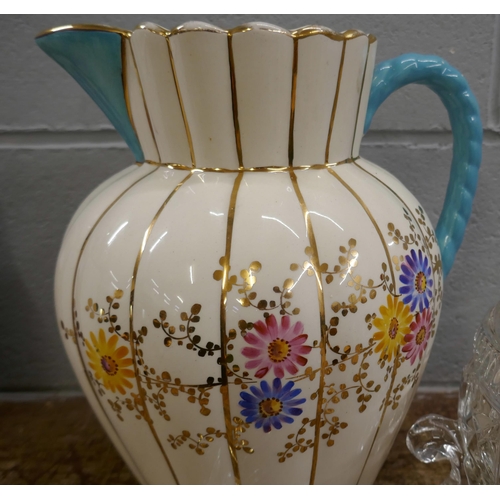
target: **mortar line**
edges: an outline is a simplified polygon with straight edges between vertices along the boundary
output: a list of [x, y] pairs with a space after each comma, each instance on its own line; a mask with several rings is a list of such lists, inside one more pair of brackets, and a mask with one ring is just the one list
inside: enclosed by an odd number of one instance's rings
[[[128, 150], [128, 147], [115, 130], [83, 130], [61, 131], [31, 130], [23, 131], [19, 130], [9, 131], [0, 129], [0, 150], [46, 150], [50, 151], [61, 150], [116, 149]], [[413, 150], [451, 150], [453, 146], [453, 139], [451, 131], [438, 131], [434, 132], [420, 131], [398, 131], [384, 130], [382, 131], [369, 131], [363, 140], [361, 147], [367, 150], [372, 148], [389, 147], [403, 148]], [[483, 147], [500, 147], [500, 89], [499, 87], [499, 118], [498, 131], [487, 129], [483, 130]], [[134, 162], [132, 155], [130, 163]]]
[[495, 131], [500, 131], [500, 62], [499, 58], [500, 54], [500, 15], [496, 14], [495, 19], [493, 37], [492, 57], [491, 62], [490, 84], [487, 107], [487, 127]]

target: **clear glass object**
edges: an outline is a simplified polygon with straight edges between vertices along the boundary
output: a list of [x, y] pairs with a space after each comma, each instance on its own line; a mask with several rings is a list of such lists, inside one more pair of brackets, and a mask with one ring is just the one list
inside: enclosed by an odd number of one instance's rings
[[414, 423], [407, 435], [407, 446], [415, 457], [425, 463], [449, 460], [451, 467], [451, 472], [444, 484], [460, 484], [465, 480], [470, 484], [500, 484], [500, 301], [489, 313], [483, 321], [475, 335], [472, 357], [463, 372], [458, 405], [458, 420], [454, 420], [433, 414], [422, 417]]

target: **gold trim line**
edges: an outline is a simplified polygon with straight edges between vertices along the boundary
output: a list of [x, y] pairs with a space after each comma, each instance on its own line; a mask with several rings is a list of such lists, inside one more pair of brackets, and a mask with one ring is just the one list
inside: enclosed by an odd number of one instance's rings
[[298, 39], [293, 39], [293, 59], [292, 74], [291, 97], [290, 110], [289, 133], [288, 151], [289, 161], [289, 167], [293, 169], [294, 153], [294, 125], [295, 117], [296, 95], [297, 80], [298, 62]]
[[133, 47], [131, 41], [129, 46], [135, 71], [143, 102], [144, 105], [144, 109], [149, 127], [152, 139], [159, 159], [161, 159], [161, 157], [156, 139], [151, 120], [145, 95], [142, 84], [141, 77], [137, 64]]
[[[121, 439], [106, 411], [103, 406], [99, 397], [89, 376], [81, 350], [80, 341], [78, 337], [79, 328], [77, 328], [77, 315], [75, 294], [78, 271], [82, 256], [88, 242], [91, 236], [100, 222], [113, 206], [132, 188], [141, 181], [158, 170], [158, 167], [137, 180], [129, 186], [103, 211], [90, 230], [83, 243], [78, 256], [73, 277], [72, 288], [72, 319], [73, 327], [77, 340], [77, 349], [84, 373], [89, 383], [89, 385], [102, 411], [121, 444], [128, 453], [139, 474], [142, 474], [140, 469], [134, 461], [133, 456], [129, 451]], [[144, 482], [144, 478], [142, 478], [140, 482]]]
[[[351, 158], [353, 155], [355, 142], [356, 142], [358, 122], [359, 122], [359, 114], [361, 106], [361, 102], [363, 98], [363, 94], [367, 68], [370, 55], [371, 48], [369, 43], [366, 52], [365, 61], [362, 80], [360, 90], [357, 109], [356, 113], [356, 117], [352, 142], [351, 147]], [[365, 91], [369, 94], [372, 88], [368, 87]], [[363, 135], [363, 130], [361, 130], [361, 135]]]
[[327, 142], [325, 152], [325, 164], [328, 164], [330, 148], [331, 141], [338, 102], [341, 83], [344, 63], [346, 48], [346, 43], [344, 40], [343, 44], [341, 56], [337, 78], [337, 83], [334, 100], [333, 102], [328, 134], [327, 138]]
[[[387, 189], [395, 196], [397, 197], [400, 202], [404, 205], [408, 212], [411, 216], [415, 224], [419, 229], [424, 244], [427, 250], [428, 255], [431, 256], [431, 250], [427, 240], [421, 226], [418, 222], [416, 217], [413, 212], [403, 199], [389, 186], [383, 181], [367, 170], [359, 164], [357, 160], [353, 162], [356, 167], [370, 176]], [[432, 275], [435, 284], [436, 282], [436, 274], [434, 270], [434, 266], [431, 265]]]
[[[139, 138], [132, 114], [129, 91], [129, 86], [127, 78], [127, 50], [131, 50], [130, 41], [125, 37], [121, 37], [121, 52], [122, 72], [122, 76], [123, 92], [126, 105], [127, 112], [131, 125], [137, 140], [140, 144]], [[127, 49], [127, 42], [130, 46]]]
[[393, 367], [390, 385], [385, 398], [384, 408], [378, 424], [377, 429], [374, 436], [369, 450], [362, 469], [356, 484], [359, 485], [367, 464], [371, 455], [372, 450], [376, 441], [386, 414], [387, 408], [391, 405], [387, 404], [390, 396], [393, 390], [394, 384], [398, 369], [401, 364], [400, 357], [400, 346], [398, 346], [398, 351], [396, 355]]
[[235, 445], [234, 446], [231, 418], [226, 361], [227, 351], [226, 346], [227, 342], [226, 325], [227, 287], [229, 276], [231, 252], [232, 240], [237, 196], [243, 175], [241, 169], [235, 179], [229, 202], [227, 223], [225, 252], [223, 264], [223, 275], [221, 287], [220, 312], [221, 355], [221, 391], [223, 402], [223, 409], [227, 440], [235, 481], [236, 484], [240, 485], [241, 481]]
[[[147, 23], [151, 25], [149, 26], [148, 26], [144, 24], [139, 24], [134, 30], [134, 31], [139, 30], [146, 30], [158, 35], [165, 37], [169, 35], [170, 32], [166, 29], [154, 23]], [[153, 28], [153, 24], [157, 29]]]
[[[411, 216], [415, 224], [419, 229], [423, 242], [426, 247], [428, 254], [431, 255], [429, 246], [422, 229], [413, 212], [403, 199], [389, 186], [383, 181], [360, 165], [355, 160], [354, 164], [362, 171], [369, 175], [393, 194], [406, 208]], [[377, 429], [370, 448], [357, 482], [358, 485], [360, 481], [365, 469], [377, 438], [387, 407], [384, 407], [384, 411], [377, 427]], [[431, 265], [432, 275], [435, 284], [436, 282], [436, 276], [434, 270], [434, 266]], [[391, 385], [387, 393], [386, 398], [388, 397], [393, 386], [394, 375], [392, 380], [391, 378]]]
[[131, 282], [129, 310], [130, 344], [137, 387], [144, 415], [143, 416], [147, 423], [156, 442], [172, 474], [176, 484], [180, 484], [171, 463], [163, 447], [155, 428], [146, 403], [140, 379], [139, 370], [136, 358], [136, 346], [134, 343], [134, 309], [135, 289], [138, 271], [144, 250], [153, 229], [160, 215], [165, 207], [174, 195], [180, 188], [193, 174], [191, 172], [181, 180], [165, 200], [156, 213], [144, 235], [141, 244], [134, 266]]
[[235, 67], [233, 54], [232, 33], [228, 33], [227, 39], [228, 43], [228, 51], [230, 75], [231, 87], [232, 106], [233, 122], [235, 134], [235, 142], [237, 153], [239, 168], [243, 170], [243, 160], [241, 140], [238, 113], [238, 108], [236, 84]]
[[368, 207], [361, 198], [347, 182], [346, 182], [335, 172], [329, 168], [328, 172], [336, 178], [350, 193], [358, 202], [362, 207], [372, 223], [379, 237], [385, 252], [388, 263], [390, 269], [393, 288], [393, 293], [396, 294], [396, 282], [394, 273], [393, 264], [387, 245], [379, 226]]
[[185, 110], [181, 92], [178, 80], [173, 54], [169, 37], [165, 36], [166, 41], [168, 50], [171, 67], [175, 86], [179, 104], [183, 120], [188, 143], [192, 165], [193, 169], [196, 165], [195, 154], [191, 133]]
[[370, 44], [374, 43], [376, 39], [375, 35], [367, 34], [359, 30], [347, 30], [343, 32], [336, 32], [326, 27], [310, 25], [292, 31], [292, 37], [295, 39], [300, 39], [320, 35], [326, 36], [326, 37], [336, 41], [342, 41], [349, 40], [363, 36], [367, 37]]
[[290, 171], [290, 177], [303, 214], [308, 238], [312, 252], [311, 259], [313, 266], [317, 284], [317, 290], [319, 310], [321, 334], [321, 341], [320, 345], [321, 353], [321, 364], [319, 385], [317, 393], [317, 405], [315, 421], [315, 430], [313, 454], [310, 476], [310, 485], [314, 485], [317, 464], [321, 425], [320, 424], [322, 410], [324, 386], [324, 370], [327, 365], [326, 354], [326, 335], [325, 306], [324, 296], [320, 266], [320, 261], [314, 232], [309, 212], [302, 194], [300, 190], [295, 172]]
[[200, 27], [202, 26], [197, 27], [193, 26], [194, 27], [187, 27], [183, 24], [179, 26], [170, 31], [171, 35], [193, 32], [204, 32], [208, 33], [227, 34], [228, 32], [227, 30], [219, 28], [215, 26], [209, 27]]
[[125, 37], [130, 37], [132, 33], [131, 31], [113, 27], [104, 25], [86, 24], [73, 24], [71, 25], [66, 25], [52, 28], [42, 31], [35, 36], [35, 39], [52, 34], [57, 32], [70, 31], [99, 31], [115, 33], [119, 34]]
[[[368, 37], [369, 43], [373, 43], [377, 40], [374, 35], [365, 33], [359, 30], [348, 30], [339, 33], [322, 26], [310, 25], [291, 31], [272, 25], [264, 26], [257, 23], [247, 23], [228, 30], [223, 29], [216, 27], [211, 28], [195, 27], [187, 28], [183, 24], [171, 30], [158, 26], [162, 31], [158, 31], [142, 24], [135, 29], [146, 29], [161, 36], [168, 37], [185, 33], [194, 32], [203, 32], [230, 35], [252, 31], [266, 31], [284, 35], [289, 37], [298, 39], [318, 35], [322, 35], [337, 41], [344, 41], [364, 36]], [[88, 24], [72, 24], [52, 28], [42, 31], [34, 37], [37, 38], [63, 31], [102, 31], [116, 33], [128, 38], [132, 35], [132, 31], [104, 25]]]
[[317, 164], [297, 166], [269, 166], [245, 168], [234, 169], [218, 168], [191, 167], [186, 165], [174, 163], [161, 163], [150, 160], [146, 160], [142, 163], [136, 162], [139, 166], [146, 164], [177, 170], [186, 170], [194, 172], [192, 173], [201, 172], [230, 173], [234, 174], [239, 171], [252, 172], [285, 172], [296, 171], [317, 170], [333, 168], [339, 165], [353, 163], [359, 159], [359, 156], [355, 158], [349, 158], [335, 163]]

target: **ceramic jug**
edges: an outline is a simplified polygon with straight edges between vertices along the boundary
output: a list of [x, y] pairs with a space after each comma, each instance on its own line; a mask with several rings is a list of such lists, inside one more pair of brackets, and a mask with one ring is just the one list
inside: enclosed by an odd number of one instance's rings
[[[137, 162], [98, 187], [82, 204], [67, 229], [58, 260], [55, 281], [56, 310], [67, 353], [83, 390], [108, 435], [140, 482], [167, 484], [324, 484], [373, 482], [389, 450], [418, 385], [434, 339], [441, 308], [443, 277], [450, 269], [470, 214], [480, 161], [482, 132], [477, 103], [462, 75], [439, 57], [410, 54], [375, 66], [376, 38], [354, 30], [338, 33], [317, 25], [291, 31], [263, 23], [250, 23], [228, 31], [204, 23], [190, 22], [171, 31], [147, 22], [131, 32], [103, 26], [77, 25], [52, 29], [37, 36], [37, 44], [74, 77], [102, 109], [132, 150]], [[449, 112], [454, 136], [453, 164], [445, 205], [435, 233], [420, 202], [393, 176], [358, 154], [365, 126], [390, 92], [409, 83], [425, 84], [437, 93]]]

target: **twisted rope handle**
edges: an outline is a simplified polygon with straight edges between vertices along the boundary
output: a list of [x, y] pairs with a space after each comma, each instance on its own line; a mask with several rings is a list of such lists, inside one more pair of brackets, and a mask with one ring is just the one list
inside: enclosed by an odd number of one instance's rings
[[368, 130], [375, 112], [391, 93], [406, 85], [413, 83], [425, 85], [438, 95], [448, 112], [453, 134], [453, 158], [444, 206], [437, 225], [436, 234], [442, 257], [443, 271], [445, 278], [451, 268], [457, 252], [462, 242], [466, 226], [470, 216], [478, 179], [478, 171], [481, 163], [482, 127], [478, 104], [465, 79], [461, 73], [441, 58], [436, 56], [415, 54], [407, 54], [382, 62], [376, 67], [372, 84], [364, 132]]

